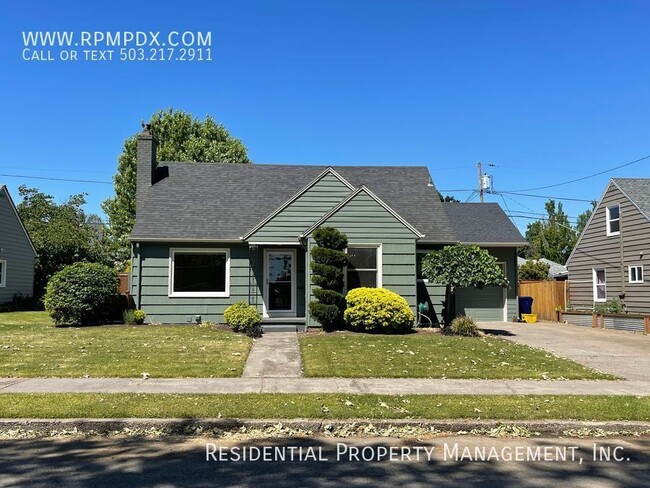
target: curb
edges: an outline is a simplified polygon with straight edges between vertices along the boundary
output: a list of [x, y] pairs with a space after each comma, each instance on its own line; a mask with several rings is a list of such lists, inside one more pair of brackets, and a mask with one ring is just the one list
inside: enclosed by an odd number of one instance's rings
[[141, 418], [107, 419], [78, 418], [66, 419], [24, 419], [0, 419], [0, 435], [26, 431], [36, 436], [49, 436], [65, 433], [72, 433], [80, 435], [149, 435], [153, 432], [159, 435], [211, 435], [218, 437], [231, 433], [244, 433], [248, 431], [258, 431], [263, 438], [265, 433], [288, 436], [330, 435], [357, 436], [391, 437], [391, 431], [400, 430], [402, 435], [435, 434], [460, 434], [487, 435], [492, 429], [498, 429], [506, 436], [516, 436], [518, 431], [525, 430], [550, 436], [577, 435], [592, 436], [623, 435], [650, 436], [650, 422], [628, 422], [624, 421], [604, 422], [569, 421], [447, 420], [379, 420], [357, 419], [340, 420], [286, 419], [157, 419]]

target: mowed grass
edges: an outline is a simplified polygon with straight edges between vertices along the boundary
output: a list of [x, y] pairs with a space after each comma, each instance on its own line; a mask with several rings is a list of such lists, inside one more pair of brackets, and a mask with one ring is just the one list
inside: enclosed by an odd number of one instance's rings
[[152, 377], [237, 377], [241, 375], [252, 341], [246, 336], [205, 326], [107, 326], [76, 328], [56, 328], [46, 312], [18, 312], [14, 313], [0, 313], [0, 377], [139, 377], [146, 372]]
[[365, 377], [400, 378], [453, 378], [476, 379], [616, 379], [615, 376], [590, 369], [575, 362], [541, 350], [493, 337], [453, 337], [427, 333], [392, 336], [344, 333], [303, 334], [300, 338], [304, 375], [310, 377], [334, 377], [357, 378]]
[[603, 421], [610, 420], [650, 421], [650, 397], [616, 396], [498, 395], [398, 395], [288, 394], [224, 394], [220, 395], [166, 394], [110, 394], [80, 393], [76, 394], [0, 394], [0, 417], [5, 418], [242, 418], [274, 419], [279, 418], [356, 419], [500, 419], [519, 420], [566, 419]]

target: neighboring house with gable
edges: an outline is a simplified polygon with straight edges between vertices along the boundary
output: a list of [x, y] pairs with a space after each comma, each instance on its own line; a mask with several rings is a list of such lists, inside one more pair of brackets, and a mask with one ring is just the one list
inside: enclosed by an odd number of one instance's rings
[[[565, 281], [568, 277], [568, 271], [566, 266], [548, 259], [544, 258], [534, 259], [531, 261], [538, 261], [543, 263], [549, 266], [548, 277], [550, 279], [558, 281]], [[525, 264], [531, 260], [520, 257], [518, 257], [518, 268]]]
[[33, 296], [34, 268], [36, 252], [31, 240], [20, 218], [15, 205], [5, 185], [0, 185], [0, 304], [11, 302], [15, 295]]
[[570, 284], [570, 305], [576, 309], [592, 309], [596, 303], [603, 303], [615, 298], [620, 298], [630, 313], [650, 314], [650, 282], [645, 275], [648, 270], [646, 264], [650, 256], [650, 178], [613, 178], [609, 182], [592, 215], [567, 262]]
[[306, 311], [313, 296], [309, 264], [314, 243], [313, 231], [320, 226], [334, 226], [348, 235], [350, 264], [346, 272], [347, 290], [358, 286], [385, 287], [403, 296], [415, 313], [418, 303], [429, 303], [430, 316], [436, 321], [441, 311], [444, 288], [417, 277], [418, 258], [428, 251], [459, 242], [475, 243], [489, 249], [504, 267], [511, 287], [459, 292], [458, 311], [483, 319], [503, 320], [517, 314], [516, 250], [527, 243], [497, 204], [441, 203], [426, 167], [252, 165], [168, 162], [156, 167], [156, 143], [148, 127], [138, 136], [136, 222], [130, 238], [132, 243], [131, 293], [137, 307], [145, 311], [150, 321], [164, 323], [206, 321], [223, 322], [223, 311], [231, 304], [243, 301], [256, 306], [267, 324], [317, 326]]

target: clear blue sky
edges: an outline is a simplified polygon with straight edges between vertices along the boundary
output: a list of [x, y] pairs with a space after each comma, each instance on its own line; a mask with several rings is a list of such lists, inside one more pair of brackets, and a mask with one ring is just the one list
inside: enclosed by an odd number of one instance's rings
[[[209, 113], [245, 143], [254, 162], [339, 164], [427, 164], [440, 190], [476, 188], [476, 162], [493, 163], [494, 189], [508, 191], [550, 185], [606, 169], [650, 154], [650, 2], [644, 1], [324, 1], [187, 1], [161, 2], [3, 2], [0, 16], [2, 92], [0, 173], [110, 181], [125, 138], [139, 130], [140, 122], [160, 108], [175, 107], [202, 117]], [[22, 31], [107, 31], [211, 31], [213, 62], [29, 62], [22, 60]], [[61, 200], [81, 190], [89, 193], [87, 211], [99, 212], [99, 203], [112, 193], [112, 185], [33, 180], [0, 176], [15, 196], [20, 183], [35, 186]], [[650, 159], [617, 171], [578, 183], [531, 193], [587, 199], [598, 199], [610, 176], [649, 176]], [[510, 195], [505, 201], [512, 212], [542, 212], [544, 200]], [[589, 204], [567, 201], [565, 207], [572, 218]], [[487, 195], [487, 200], [504, 204], [501, 196]], [[464, 201], [469, 193], [451, 192]], [[523, 230], [527, 219], [516, 220]]]

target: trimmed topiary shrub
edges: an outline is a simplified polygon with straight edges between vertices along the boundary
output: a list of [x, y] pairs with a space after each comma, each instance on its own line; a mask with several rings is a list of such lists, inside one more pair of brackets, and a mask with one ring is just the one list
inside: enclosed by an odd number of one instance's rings
[[46, 310], [53, 319], [56, 326], [67, 325], [85, 326], [105, 323], [120, 315], [121, 311], [118, 291], [119, 279], [116, 271], [102, 264], [79, 262], [66, 267], [51, 278], [47, 286], [44, 302]]
[[476, 337], [480, 336], [480, 332], [476, 325], [474, 321], [471, 317], [463, 316], [459, 316], [453, 320], [449, 326], [442, 329], [443, 334], [448, 335], [462, 336], [469, 337]]
[[318, 287], [313, 292], [316, 299], [309, 304], [309, 310], [310, 316], [320, 323], [326, 331], [336, 330], [343, 326], [343, 312], [345, 308], [345, 300], [342, 293], [344, 285], [344, 268], [348, 263], [348, 257], [344, 250], [347, 246], [347, 236], [333, 227], [321, 227], [314, 231], [313, 236], [317, 245], [311, 249], [312, 262], [309, 264], [312, 272], [312, 283]]
[[245, 302], [239, 302], [230, 306], [225, 310], [224, 315], [225, 322], [236, 332], [242, 332], [251, 337], [260, 337], [262, 334], [261, 321], [261, 317], [255, 306], [250, 305]]
[[344, 313], [344, 320], [349, 329], [361, 332], [402, 333], [410, 331], [414, 324], [415, 317], [406, 300], [398, 294], [389, 290], [381, 288], [370, 288], [362, 287], [351, 290], [346, 297], [347, 308]]

